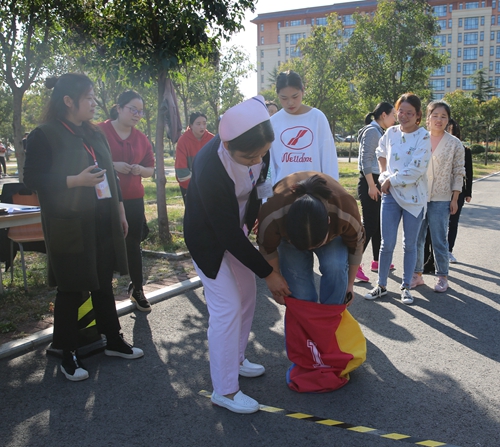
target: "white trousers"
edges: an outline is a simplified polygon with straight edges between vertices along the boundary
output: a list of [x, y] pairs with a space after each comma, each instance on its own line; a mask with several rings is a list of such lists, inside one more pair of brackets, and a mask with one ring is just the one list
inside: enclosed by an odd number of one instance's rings
[[232, 255], [226, 251], [216, 279], [207, 278], [194, 262], [195, 268], [203, 284], [209, 315], [208, 339], [210, 362], [210, 370], [214, 390], [217, 394], [225, 395], [237, 392], [239, 388], [239, 365], [245, 358], [245, 352], [254, 314], [256, 301], [256, 285], [255, 274]]

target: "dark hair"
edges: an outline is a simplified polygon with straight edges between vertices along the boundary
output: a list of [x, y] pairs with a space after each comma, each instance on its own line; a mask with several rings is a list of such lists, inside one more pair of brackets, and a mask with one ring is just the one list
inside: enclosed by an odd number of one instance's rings
[[77, 73], [68, 73], [58, 77], [52, 77], [46, 78], [45, 85], [48, 89], [53, 89], [45, 114], [43, 121], [46, 122], [65, 118], [68, 112], [68, 108], [64, 102], [64, 97], [69, 96], [73, 101], [76, 108], [78, 108], [80, 99], [93, 88], [93, 83], [86, 75]]
[[325, 179], [317, 175], [314, 175], [293, 185], [291, 189], [294, 195], [298, 197], [290, 207], [286, 217], [286, 228], [289, 240], [298, 250], [305, 250], [319, 246], [325, 239], [329, 231], [328, 212], [324, 202], [331, 197], [332, 191], [328, 186]]
[[371, 123], [372, 119], [377, 120], [380, 118], [383, 113], [389, 114], [394, 108], [395, 107], [391, 104], [387, 102], [380, 102], [376, 107], [373, 112], [368, 113], [365, 117], [365, 125], [369, 125]]
[[287, 87], [292, 87], [304, 91], [304, 86], [302, 80], [299, 74], [289, 69], [288, 71], [280, 73], [277, 78], [276, 83], [276, 91], [279, 95], [280, 90]]
[[200, 117], [200, 116], [205, 118], [206, 120], [207, 118], [207, 117], [204, 113], [200, 112], [192, 112], [189, 118], [189, 124], [190, 126], [193, 125], [195, 120]]
[[427, 109], [427, 113], [426, 118], [427, 122], [430, 116], [434, 111], [436, 109], [440, 107], [444, 108], [448, 116], [448, 124], [451, 117], [451, 110], [449, 104], [443, 101], [433, 101], [428, 104]]
[[274, 132], [270, 120], [266, 120], [250, 129], [234, 139], [227, 142], [227, 147], [230, 152], [239, 151], [248, 154], [255, 152], [266, 145], [266, 144], [274, 141]]
[[421, 104], [421, 100], [418, 96], [411, 92], [406, 92], [408, 93], [403, 94], [397, 101], [395, 105], [396, 110], [399, 110], [400, 105], [405, 102], [409, 103], [410, 105], [414, 107], [417, 115], [417, 119], [415, 123], [420, 124], [422, 116]]
[[272, 101], [266, 101], [265, 104], [268, 109], [270, 105], [271, 106], [275, 106], [278, 110], [278, 107], [276, 103]]
[[117, 103], [112, 106], [109, 113], [112, 120], [116, 120], [118, 117], [118, 107], [123, 108], [130, 102], [135, 99], [139, 99], [139, 100], [143, 101], [143, 99], [139, 93], [133, 90], [127, 90], [119, 95]]
[[459, 124], [452, 118], [450, 118], [449, 121], [448, 126], [452, 125], [451, 134], [461, 140], [461, 130]]

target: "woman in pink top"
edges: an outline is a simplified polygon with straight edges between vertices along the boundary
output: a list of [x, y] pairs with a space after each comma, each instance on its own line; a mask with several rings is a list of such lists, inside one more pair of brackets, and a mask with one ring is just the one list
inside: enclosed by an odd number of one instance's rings
[[152, 177], [154, 170], [154, 156], [151, 144], [145, 135], [135, 128], [143, 115], [143, 99], [137, 92], [130, 90], [121, 94], [110, 112], [111, 119], [97, 125], [105, 132], [111, 150], [114, 168], [118, 174], [129, 230], [126, 240], [128, 267], [131, 280], [128, 290], [130, 298], [134, 301], [138, 310], [147, 312], [151, 310], [150, 304], [144, 295], [143, 290], [142, 255], [140, 246], [144, 219], [144, 188], [142, 184], [142, 178]]

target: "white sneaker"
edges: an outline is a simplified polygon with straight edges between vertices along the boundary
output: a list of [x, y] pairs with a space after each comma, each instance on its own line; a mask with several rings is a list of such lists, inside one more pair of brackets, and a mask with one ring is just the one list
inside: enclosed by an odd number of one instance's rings
[[456, 263], [458, 262], [454, 255], [450, 252], [449, 253], [449, 263]]
[[405, 288], [403, 288], [401, 292], [401, 300], [403, 304], [413, 304], [414, 300], [411, 294], [409, 289]]
[[257, 401], [241, 392], [241, 390], [234, 395], [233, 399], [230, 399], [214, 392], [212, 393], [211, 400], [213, 404], [218, 406], [223, 407], [235, 413], [248, 414], [256, 412], [260, 409], [260, 407]]
[[261, 365], [253, 363], [245, 359], [242, 363], [239, 368], [239, 375], [243, 376], [244, 377], [256, 377], [260, 376], [265, 373], [265, 367]]

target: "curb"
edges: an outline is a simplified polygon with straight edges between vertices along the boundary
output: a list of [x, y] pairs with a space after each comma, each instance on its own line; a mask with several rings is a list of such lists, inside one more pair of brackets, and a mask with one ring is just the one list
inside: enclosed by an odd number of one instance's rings
[[[0, 346], [0, 359], [16, 355], [22, 354], [33, 349], [42, 344], [48, 343], [52, 340], [53, 328], [51, 327], [38, 332], [20, 340], [11, 341]], [[145, 295], [151, 304], [154, 304], [187, 291], [201, 286], [201, 281], [199, 276], [162, 288]], [[118, 316], [120, 317], [136, 309], [136, 305], [131, 302], [121, 302], [116, 305]]]

